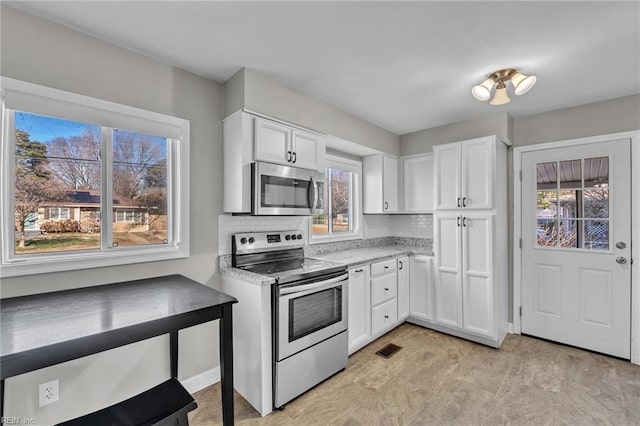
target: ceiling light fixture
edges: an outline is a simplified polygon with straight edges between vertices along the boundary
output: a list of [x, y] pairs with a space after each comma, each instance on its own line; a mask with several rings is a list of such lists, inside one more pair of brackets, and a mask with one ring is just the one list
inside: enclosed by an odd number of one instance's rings
[[491, 91], [494, 85], [497, 85], [494, 95], [490, 102], [491, 105], [502, 105], [510, 102], [511, 100], [508, 95], [507, 90], [507, 82], [510, 81], [514, 88], [514, 92], [517, 96], [528, 92], [536, 83], [536, 76], [528, 76], [519, 72], [515, 69], [511, 68], [507, 68], [496, 71], [489, 75], [487, 79], [480, 84], [472, 87], [472, 94], [477, 100], [485, 101], [491, 99]]

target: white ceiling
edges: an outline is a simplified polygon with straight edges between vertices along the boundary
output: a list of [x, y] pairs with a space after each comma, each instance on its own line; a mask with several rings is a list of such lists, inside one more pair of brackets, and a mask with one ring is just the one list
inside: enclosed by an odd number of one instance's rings
[[[324, 100], [333, 105], [396, 133], [401, 134], [505, 110], [517, 117], [633, 94], [640, 93], [640, 2], [518, 2], [245, 2], [179, 1], [167, 2], [129, 1], [86, 1], [82, 2], [36, 1], [9, 4], [116, 44], [149, 55], [222, 83], [242, 67], [251, 68], [284, 85]], [[528, 93], [499, 108], [476, 100], [470, 94], [471, 86], [480, 82], [492, 71], [505, 67], [516, 67], [525, 73], [538, 75], [538, 84]]]

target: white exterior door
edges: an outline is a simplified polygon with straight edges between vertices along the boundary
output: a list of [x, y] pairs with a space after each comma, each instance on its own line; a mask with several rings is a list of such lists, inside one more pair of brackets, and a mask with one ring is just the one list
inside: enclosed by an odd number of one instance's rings
[[522, 154], [522, 332], [528, 334], [624, 358], [630, 359], [631, 249], [630, 169], [631, 165], [630, 140], [626, 139], [561, 148], [527, 152]]
[[462, 260], [463, 268], [462, 287], [463, 309], [463, 326], [466, 330], [480, 334], [491, 336], [495, 335], [494, 306], [494, 278], [492, 274], [493, 254], [493, 215], [489, 212], [473, 212], [465, 211], [462, 220]]
[[435, 308], [436, 322], [449, 326], [462, 327], [462, 288], [461, 242], [461, 225], [462, 217], [458, 211], [452, 212], [439, 212], [434, 215], [434, 230], [437, 243], [435, 250], [435, 260], [436, 264], [435, 271], [436, 276], [435, 293], [436, 304]]

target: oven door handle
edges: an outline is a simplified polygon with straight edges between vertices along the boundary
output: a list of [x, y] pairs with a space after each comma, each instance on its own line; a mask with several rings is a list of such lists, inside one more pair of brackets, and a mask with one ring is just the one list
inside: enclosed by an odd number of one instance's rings
[[317, 282], [305, 285], [286, 287], [279, 289], [279, 295], [286, 295], [295, 293], [299, 293], [311, 290], [315, 290], [334, 287], [336, 283], [348, 280], [348, 274], [345, 274], [329, 280]]

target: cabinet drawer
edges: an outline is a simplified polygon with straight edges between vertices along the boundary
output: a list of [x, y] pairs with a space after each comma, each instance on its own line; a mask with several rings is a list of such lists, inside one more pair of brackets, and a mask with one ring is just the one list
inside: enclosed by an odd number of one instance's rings
[[372, 335], [375, 335], [381, 331], [393, 326], [397, 323], [397, 306], [396, 299], [394, 299], [372, 309]]
[[374, 277], [388, 273], [394, 272], [397, 268], [396, 263], [397, 265], [396, 258], [385, 261], [383, 261], [371, 264], [371, 276]]
[[388, 300], [396, 298], [397, 292], [397, 275], [394, 273], [371, 279], [371, 303], [373, 307]]

